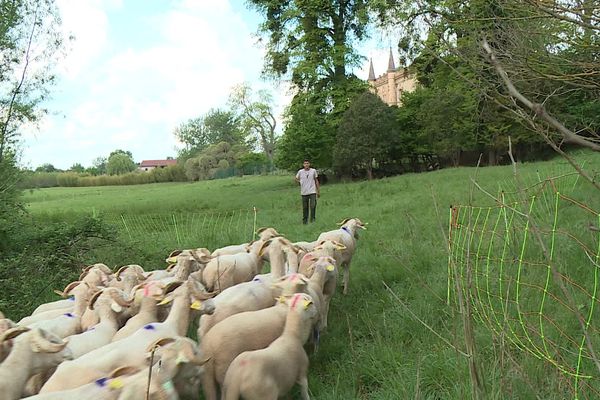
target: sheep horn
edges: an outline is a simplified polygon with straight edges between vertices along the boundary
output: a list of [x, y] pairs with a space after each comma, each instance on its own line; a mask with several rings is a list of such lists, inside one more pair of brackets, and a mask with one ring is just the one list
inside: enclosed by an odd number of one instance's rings
[[0, 338], [0, 343], [1, 343], [14, 338], [30, 330], [31, 329], [23, 326], [16, 326], [16, 327], [6, 330]]
[[62, 297], [67, 297], [72, 290], [77, 286], [83, 282], [80, 281], [76, 281], [69, 283], [62, 292], [55, 290], [54, 292], [58, 294]]
[[168, 283], [164, 289], [164, 294], [167, 294], [173, 291], [179, 287], [185, 282], [182, 281], [176, 281]]
[[262, 257], [266, 248], [267, 247], [272, 243], [272, 239], [270, 239], [268, 240], [262, 244], [260, 248], [258, 253], [259, 257]]
[[106, 274], [107, 275], [111, 275], [113, 272], [108, 266], [102, 263], [98, 263], [91, 266], [96, 268], [100, 271]]
[[115, 290], [110, 290], [110, 295], [113, 300], [119, 305], [123, 307], [130, 307], [134, 300], [133, 298], [129, 299], [127, 299], [124, 292], [118, 289], [114, 288], [111, 288]]
[[174, 250], [169, 254], [168, 258], [172, 257], [176, 257], [177, 256], [183, 252], [183, 250]]
[[34, 352], [57, 353], [63, 350], [67, 346], [67, 341], [62, 340], [58, 343], [51, 340], [48, 332], [40, 328], [35, 329], [32, 337], [30, 343], [32, 351]]
[[336, 224], [341, 226], [343, 225], [351, 219], [352, 218], [347, 218], [338, 223]]
[[258, 229], [257, 229], [256, 233], [259, 234], [261, 233], [267, 229], [269, 228], [266, 227], [262, 227]]
[[123, 367], [119, 367], [114, 370], [109, 374], [109, 378], [116, 378], [122, 376], [128, 375], [132, 375], [140, 371], [140, 369], [136, 367], [130, 366], [125, 366]]
[[121, 281], [121, 277], [120, 277], [122, 273], [130, 267], [129, 265], [126, 265], [121, 267], [115, 272], [115, 276], [117, 280], [117, 281]]
[[90, 310], [94, 310], [94, 307], [95, 303], [99, 297], [103, 292], [101, 289], [100, 291], [99, 291], [93, 295], [89, 302], [88, 307]]
[[168, 344], [172, 343], [176, 341], [176, 339], [172, 337], [165, 337], [158, 339], [151, 344], [146, 348], [146, 352], [150, 352], [154, 350], [155, 348], [164, 346]]

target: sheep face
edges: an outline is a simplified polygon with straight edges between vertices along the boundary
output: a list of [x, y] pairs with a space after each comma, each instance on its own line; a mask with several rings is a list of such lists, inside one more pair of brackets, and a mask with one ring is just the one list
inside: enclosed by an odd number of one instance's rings
[[29, 340], [30, 349], [35, 355], [32, 359], [33, 372], [39, 372], [56, 366], [64, 361], [73, 359], [73, 355], [70, 349], [66, 347], [67, 343], [55, 335], [42, 329], [37, 328], [28, 332], [24, 335], [22, 335], [16, 340]]

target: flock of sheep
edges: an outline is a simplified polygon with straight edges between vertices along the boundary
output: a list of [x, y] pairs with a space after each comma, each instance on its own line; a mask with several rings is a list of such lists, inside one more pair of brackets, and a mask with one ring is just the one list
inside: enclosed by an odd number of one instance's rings
[[[274, 400], [288, 393], [295, 384], [299, 384], [303, 399], [309, 399], [307, 378], [308, 358], [304, 346], [318, 346], [319, 336], [327, 327], [328, 309], [337, 284], [337, 265], [343, 270], [343, 292], [348, 293], [349, 267], [355, 250], [358, 230], [366, 228], [358, 218], [343, 220], [340, 228], [323, 233], [313, 242], [291, 242], [269, 227], [258, 230], [259, 239], [250, 243], [225, 247], [212, 252], [203, 248], [173, 252], [166, 261], [170, 264], [167, 269], [146, 272], [138, 265], [126, 265], [113, 273], [105, 264], [94, 264], [84, 270], [79, 280], [68, 285], [60, 294], [64, 299], [41, 305], [29, 316], [16, 323], [0, 316], [0, 398], [6, 400], [26, 398], [33, 400], [165, 399], [198, 398], [201, 385], [207, 400], [216, 400], [220, 391], [221, 399]], [[187, 336], [189, 325], [199, 317], [198, 343]], [[261, 274], [264, 261], [270, 262], [270, 273]]]

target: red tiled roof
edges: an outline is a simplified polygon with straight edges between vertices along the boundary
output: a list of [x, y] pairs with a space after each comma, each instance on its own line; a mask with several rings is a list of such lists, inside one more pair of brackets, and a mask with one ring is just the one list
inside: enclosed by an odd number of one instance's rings
[[172, 159], [174, 160], [144, 160], [140, 163], [139, 167], [157, 167], [164, 166], [175, 165], [177, 164], [177, 160]]

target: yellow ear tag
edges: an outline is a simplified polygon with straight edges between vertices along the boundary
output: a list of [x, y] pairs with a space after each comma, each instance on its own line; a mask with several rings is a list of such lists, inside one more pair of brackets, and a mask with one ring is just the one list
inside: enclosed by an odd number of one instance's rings
[[200, 310], [202, 305], [202, 302], [198, 300], [197, 300], [192, 303], [191, 302], [190, 308], [196, 310]]
[[331, 265], [327, 265], [326, 270], [330, 272], [334, 271], [335, 269], [335, 267], [334, 266], [330, 264]]
[[119, 378], [115, 378], [110, 381], [108, 385], [109, 388], [114, 390], [115, 389], [120, 389], [124, 387], [124, 385], [123, 380]]
[[283, 296], [279, 296], [277, 299], [278, 302], [280, 303], [284, 303], [286, 302], [286, 298]]
[[177, 263], [177, 256], [172, 256], [174, 257], [170, 257], [165, 260], [166, 262], [170, 264], [174, 264]]
[[313, 301], [305, 300], [303, 304], [304, 306], [305, 311], [307, 308], [308, 310], [309, 305], [313, 303], [311, 302]]
[[157, 304], [159, 305], [164, 305], [169, 303], [173, 300], [172, 299], [169, 295], [169, 297], [165, 297], [162, 301]]
[[191, 361], [188, 358], [181, 354], [180, 353], [176, 359], [176, 364], [178, 365], [184, 363], [188, 363]]

